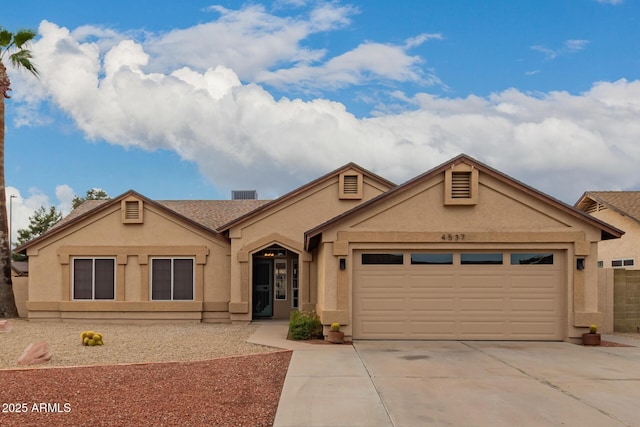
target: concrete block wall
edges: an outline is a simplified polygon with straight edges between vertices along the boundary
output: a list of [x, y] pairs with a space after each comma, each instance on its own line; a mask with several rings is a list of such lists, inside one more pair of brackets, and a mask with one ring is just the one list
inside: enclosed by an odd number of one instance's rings
[[614, 272], [614, 330], [617, 332], [640, 332], [640, 270], [628, 270], [616, 269]]

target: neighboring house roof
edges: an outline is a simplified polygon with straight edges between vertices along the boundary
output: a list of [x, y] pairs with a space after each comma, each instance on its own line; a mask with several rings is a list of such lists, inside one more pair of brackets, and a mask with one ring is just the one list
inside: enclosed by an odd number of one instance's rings
[[640, 223], [640, 191], [586, 191], [575, 204], [576, 208], [588, 213], [591, 213], [600, 210], [599, 204], [633, 220]]
[[336, 176], [345, 171], [353, 169], [358, 171], [370, 179], [378, 182], [387, 187], [391, 188], [396, 187], [396, 184], [372, 172], [367, 170], [352, 162], [347, 164], [312, 181], [250, 212], [233, 220], [219, 228], [218, 231], [223, 232], [227, 231], [234, 226], [256, 216], [260, 213], [281, 205], [292, 198], [321, 183]]
[[47, 232], [17, 248], [15, 252], [21, 252], [36, 243], [100, 211], [120, 202], [124, 198], [134, 196], [182, 218], [186, 221], [217, 235], [217, 228], [224, 224], [261, 206], [270, 202], [269, 200], [177, 200], [153, 201], [132, 190], [131, 190], [119, 196], [108, 200], [88, 200], [84, 202], [51, 228]]
[[355, 214], [383, 202], [396, 195], [401, 194], [428, 179], [443, 172], [454, 165], [462, 163], [475, 167], [480, 171], [501, 181], [507, 183], [531, 196], [551, 205], [602, 230], [601, 238], [604, 240], [621, 237], [624, 232], [578, 209], [541, 192], [501, 172], [486, 165], [465, 154], [462, 154], [372, 199], [357, 206], [310, 230], [305, 233], [305, 249], [309, 250], [316, 246], [323, 231]]
[[16, 276], [28, 276], [29, 269], [29, 265], [27, 261], [12, 261], [11, 266], [12, 270], [15, 272]]

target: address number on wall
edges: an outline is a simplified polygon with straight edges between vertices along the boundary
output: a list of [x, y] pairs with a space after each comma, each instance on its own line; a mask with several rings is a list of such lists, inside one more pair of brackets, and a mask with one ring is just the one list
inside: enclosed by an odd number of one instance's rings
[[465, 234], [464, 234], [445, 233], [441, 235], [441, 240], [446, 241], [461, 241], [465, 240]]

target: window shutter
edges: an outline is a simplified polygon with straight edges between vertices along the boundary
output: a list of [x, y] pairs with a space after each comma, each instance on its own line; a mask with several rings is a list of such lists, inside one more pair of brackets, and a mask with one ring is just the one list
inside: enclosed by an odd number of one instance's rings
[[471, 198], [471, 172], [453, 172], [451, 182], [451, 198], [456, 199], [466, 199]]

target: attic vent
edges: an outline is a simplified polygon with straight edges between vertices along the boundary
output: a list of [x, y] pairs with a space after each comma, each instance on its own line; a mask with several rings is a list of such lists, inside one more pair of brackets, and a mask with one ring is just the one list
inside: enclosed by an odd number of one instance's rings
[[258, 195], [256, 190], [233, 190], [232, 193], [232, 199], [235, 200], [256, 200], [258, 199]]
[[130, 220], [135, 220], [139, 219], [139, 203], [136, 201], [126, 201], [125, 204], [125, 219]]
[[131, 197], [121, 202], [121, 219], [123, 223], [128, 224], [138, 224], [143, 223], [143, 202], [133, 197]]
[[479, 179], [479, 171], [471, 165], [462, 163], [453, 166], [445, 171], [444, 194], [444, 204], [450, 206], [454, 205], [463, 206], [477, 205], [478, 201]]
[[343, 189], [343, 193], [346, 194], [357, 194], [358, 192], [358, 176], [356, 175], [345, 175], [344, 178]]
[[339, 199], [345, 199], [358, 200], [362, 199], [363, 195], [363, 175], [351, 170], [342, 173], [339, 177]]
[[451, 179], [451, 198], [456, 199], [467, 199], [471, 198], [471, 172], [453, 172]]
[[591, 201], [587, 206], [585, 210], [585, 212], [589, 213], [590, 214], [601, 211], [608, 209], [603, 205], [602, 205], [595, 201]]

